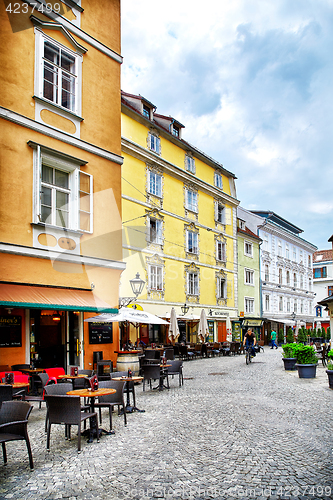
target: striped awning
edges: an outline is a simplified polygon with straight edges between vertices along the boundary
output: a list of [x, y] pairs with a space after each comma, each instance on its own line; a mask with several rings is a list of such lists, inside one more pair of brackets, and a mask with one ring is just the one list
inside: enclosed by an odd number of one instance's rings
[[118, 313], [118, 309], [116, 309], [98, 297], [92, 291], [88, 290], [61, 288], [44, 286], [22, 285], [16, 284], [0, 283], [0, 307], [59, 310]]

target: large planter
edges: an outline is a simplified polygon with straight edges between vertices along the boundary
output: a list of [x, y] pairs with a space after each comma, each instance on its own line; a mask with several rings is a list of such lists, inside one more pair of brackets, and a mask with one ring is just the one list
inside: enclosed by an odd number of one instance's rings
[[333, 370], [326, 370], [327, 375], [328, 375], [329, 386], [332, 390], [333, 388]]
[[296, 370], [295, 363], [296, 365], [296, 358], [282, 358], [283, 362], [284, 362], [284, 366], [285, 370]]
[[317, 364], [298, 364], [296, 363], [295, 365], [298, 371], [299, 378], [315, 378], [316, 376], [316, 370]]

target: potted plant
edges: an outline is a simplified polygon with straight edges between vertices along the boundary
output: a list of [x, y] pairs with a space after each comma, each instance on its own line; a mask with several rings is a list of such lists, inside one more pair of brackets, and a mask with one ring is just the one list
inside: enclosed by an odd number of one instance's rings
[[305, 343], [307, 340], [307, 336], [305, 332], [303, 327], [301, 327], [298, 332], [298, 343]]
[[332, 390], [333, 388], [333, 350], [330, 350], [328, 353], [328, 362], [326, 372], [328, 376], [329, 386]]
[[293, 331], [291, 327], [289, 327], [287, 331], [286, 338], [286, 342], [289, 343], [293, 343], [294, 341], [294, 336]]
[[296, 370], [295, 365], [297, 360], [294, 354], [294, 348], [296, 345], [296, 343], [290, 343], [282, 346], [283, 352], [283, 357], [282, 359], [284, 363], [284, 366], [285, 370]]
[[284, 340], [284, 333], [282, 328], [280, 328], [278, 332], [278, 343], [279, 345], [283, 344]]
[[298, 371], [299, 378], [316, 378], [316, 369], [318, 361], [315, 351], [314, 346], [300, 344], [296, 344], [294, 351], [297, 361], [295, 365]]

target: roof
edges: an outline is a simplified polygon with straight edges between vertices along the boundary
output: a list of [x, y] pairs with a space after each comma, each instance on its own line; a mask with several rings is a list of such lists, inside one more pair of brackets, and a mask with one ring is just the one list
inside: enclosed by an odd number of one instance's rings
[[318, 301], [319, 306], [320, 305], [327, 306], [331, 303], [333, 302], [333, 295], [330, 296], [320, 301]]
[[272, 211], [255, 210], [251, 210], [251, 212], [262, 217], [272, 221], [284, 228], [296, 234], [300, 234], [304, 231], [293, 224]]
[[[131, 103], [126, 97], [133, 99], [141, 100], [145, 102], [150, 102], [148, 100], [139, 95], [135, 95], [131, 94], [121, 91], [121, 101], [123, 105], [124, 105], [146, 122], [149, 125], [153, 124], [157, 128], [163, 131], [169, 135], [172, 140], [182, 145], [182, 147], [190, 150], [198, 155], [203, 157], [207, 161], [213, 163], [215, 168], [219, 168], [227, 175], [235, 179], [238, 179], [234, 174], [226, 169], [222, 164], [218, 162], [208, 155], [186, 141], [173, 135], [168, 128], [164, 127], [160, 122], [146, 118], [138, 109], [134, 107]], [[185, 126], [175, 119], [171, 117], [167, 117], [164, 115], [159, 115], [154, 112], [153, 116], [159, 117], [164, 119], [173, 121], [178, 124], [183, 128], [185, 128]], [[156, 108], [157, 107], [150, 103], [152, 107]]]
[[242, 228], [237, 227], [237, 232], [238, 232], [247, 236], [249, 236], [256, 239], [260, 241], [262, 241], [261, 238], [254, 233], [248, 228], [246, 226], [245, 230], [241, 229]]
[[333, 249], [329, 249], [331, 250], [319, 250], [313, 253], [313, 262], [314, 264], [323, 262], [328, 261], [332, 261], [333, 259]]

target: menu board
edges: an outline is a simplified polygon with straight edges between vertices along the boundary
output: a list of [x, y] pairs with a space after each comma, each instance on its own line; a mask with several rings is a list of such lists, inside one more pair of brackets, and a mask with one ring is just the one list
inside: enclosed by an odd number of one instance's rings
[[89, 323], [89, 344], [104, 344], [113, 342], [112, 327], [112, 323], [95, 322], [97, 323]]
[[0, 316], [0, 347], [22, 347], [22, 336], [21, 323], [22, 319], [21, 316], [15, 316], [9, 315], [11, 316]]

